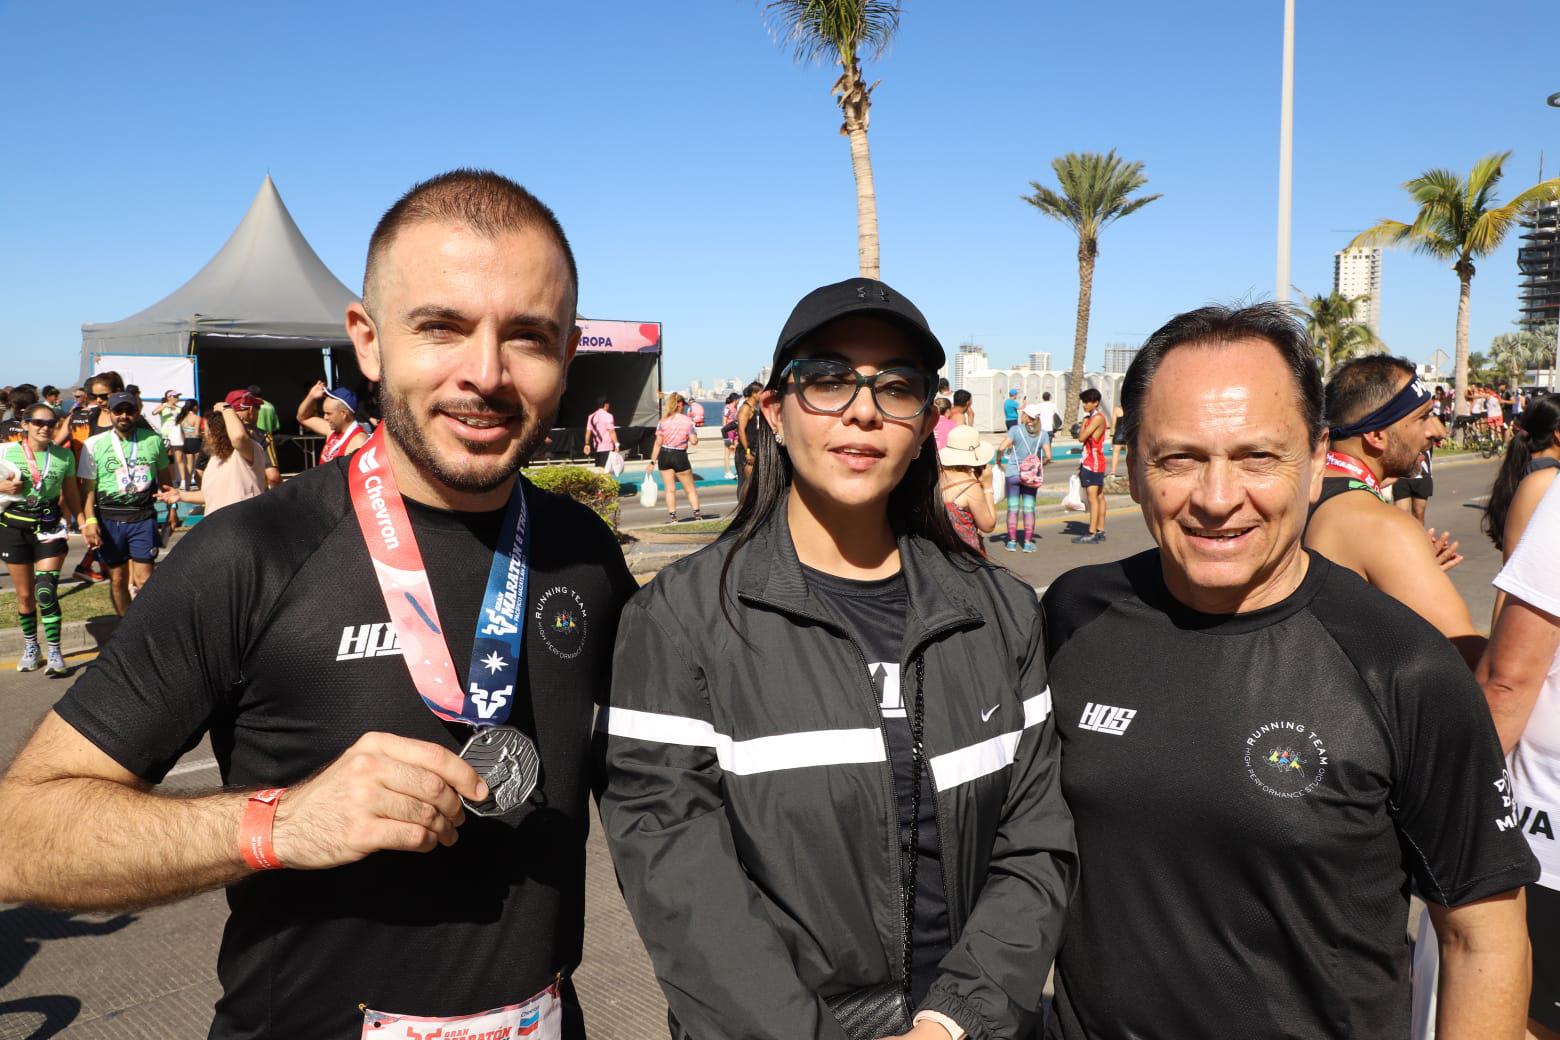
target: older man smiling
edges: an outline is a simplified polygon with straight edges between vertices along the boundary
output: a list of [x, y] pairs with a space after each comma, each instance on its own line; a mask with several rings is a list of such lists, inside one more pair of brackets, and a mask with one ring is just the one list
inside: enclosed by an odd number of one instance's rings
[[1131, 490], [1159, 547], [1128, 559], [1072, 571], [1051, 586], [1045, 598], [1050, 678], [1061, 742], [1063, 792], [1074, 813], [1083, 874], [1058, 962], [1052, 1040], [1140, 1037], [1408, 1037], [1409, 960], [1405, 932], [1410, 887], [1426, 897], [1442, 948], [1439, 1034], [1443, 1039], [1521, 1037], [1528, 989], [1527, 944], [1520, 888], [1538, 873], [1513, 821], [1500, 747], [1478, 687], [1447, 640], [1412, 611], [1300, 544], [1307, 511], [1320, 492], [1326, 449], [1322, 386], [1306, 336], [1280, 306], [1265, 304], [1241, 309], [1210, 307], [1178, 316], [1150, 337], [1126, 376], [1123, 390]]

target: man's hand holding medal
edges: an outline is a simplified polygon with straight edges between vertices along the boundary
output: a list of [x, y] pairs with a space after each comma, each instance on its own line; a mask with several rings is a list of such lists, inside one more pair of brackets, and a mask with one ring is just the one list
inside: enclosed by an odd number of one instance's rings
[[452, 846], [465, 819], [462, 798], [479, 803], [489, 796], [488, 788], [471, 766], [451, 751], [434, 744], [373, 731], [363, 736], [314, 778], [287, 790], [278, 802], [271, 839], [279, 863], [294, 869], [324, 869], [355, 862], [374, 852], [385, 850], [428, 852], [437, 845]]

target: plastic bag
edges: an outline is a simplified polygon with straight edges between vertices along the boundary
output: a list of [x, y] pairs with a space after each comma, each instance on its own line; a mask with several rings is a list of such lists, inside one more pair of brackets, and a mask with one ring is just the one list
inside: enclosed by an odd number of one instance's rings
[[1068, 490], [1062, 502], [1062, 506], [1064, 510], [1075, 512], [1085, 511], [1087, 507], [1083, 501], [1081, 481], [1077, 474], [1073, 474], [1069, 479]]
[[1005, 500], [1006, 492], [1006, 475], [1001, 465], [992, 465], [991, 470], [991, 492], [994, 504]]
[[653, 508], [657, 502], [658, 488], [652, 469], [647, 466], [640, 486], [639, 497], [640, 504], [646, 508]]
[[615, 449], [608, 453], [605, 465], [606, 472], [614, 476], [619, 476], [623, 473], [625, 466], [625, 459], [622, 453]]

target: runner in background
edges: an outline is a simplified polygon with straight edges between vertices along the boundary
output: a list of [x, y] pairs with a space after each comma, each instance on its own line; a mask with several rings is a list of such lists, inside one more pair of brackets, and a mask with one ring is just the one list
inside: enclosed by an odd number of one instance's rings
[[[343, 387], [328, 389], [323, 379], [314, 384], [297, 410], [296, 419], [300, 426], [310, 432], [325, 438], [318, 459], [322, 463], [353, 453], [367, 442], [368, 436], [356, 419], [358, 400], [352, 391]], [[316, 414], [315, 408], [320, 408], [322, 414]]]
[[171, 487], [173, 479], [170, 459], [161, 436], [143, 428], [140, 401], [131, 394], [122, 390], [109, 396], [105, 407], [114, 427], [87, 440], [74, 471], [83, 491], [83, 531], [87, 544], [98, 552], [108, 571], [114, 611], [123, 617], [128, 612], [132, 598], [151, 577], [161, 545], [154, 503], [159, 487]]
[[280, 429], [279, 415], [274, 405], [265, 398], [260, 386], [252, 384], [247, 387], [247, 394], [255, 400], [253, 415], [245, 419], [246, 422], [260, 430], [269, 437], [273, 437]]
[[724, 459], [723, 478], [728, 479], [735, 479], [734, 459], [737, 442], [737, 425], [736, 416], [738, 403], [741, 399], [740, 394], [728, 393], [723, 406], [721, 432], [724, 448]]
[[737, 410], [738, 436], [737, 466], [738, 496], [740, 502], [753, 471], [759, 419], [758, 397], [762, 390], [762, 384], [753, 381], [744, 388], [742, 401]]
[[1431, 415], [1431, 392], [1418, 380], [1413, 363], [1386, 355], [1371, 355], [1347, 361], [1336, 369], [1326, 387], [1326, 413], [1332, 428], [1323, 486], [1311, 512], [1304, 536], [1305, 545], [1350, 570], [1419, 614], [1456, 645], [1471, 669], [1476, 665], [1486, 640], [1474, 627], [1466, 605], [1444, 570], [1461, 560], [1446, 534], [1429, 533], [1409, 515], [1388, 505], [1381, 481], [1411, 475], [1439, 425]]
[[695, 480], [687, 450], [696, 445], [698, 440], [693, 419], [686, 412], [687, 401], [679, 394], [674, 392], [667, 395], [663, 407], [663, 416], [655, 429], [655, 440], [646, 470], [646, 479], [653, 479], [651, 475], [658, 468], [664, 485], [669, 522], [677, 523], [676, 487], [678, 482], [683, 483], [695, 521], [702, 520]]
[[192, 490], [197, 487], [198, 462], [202, 447], [203, 421], [197, 400], [183, 401], [176, 419], [179, 452], [174, 453], [177, 487]]
[[1044, 413], [1043, 403], [1037, 402], [1026, 407], [1022, 413], [1022, 421], [1011, 429], [997, 450], [1003, 469], [1006, 494], [1007, 551], [1035, 552], [1035, 519], [1036, 499], [1039, 488], [1043, 487], [1044, 473], [1042, 421]]
[[208, 459], [200, 489], [165, 488], [158, 497], [173, 511], [180, 502], [203, 504], [206, 518], [226, 507], [257, 496], [266, 491], [266, 462], [262, 447], [251, 435], [250, 429], [226, 403], [217, 403], [207, 424], [204, 451]]
[[40, 649], [37, 634], [41, 622], [47, 654], [46, 675], [65, 676], [67, 670], [61, 649], [62, 616], [58, 600], [58, 583], [67, 549], [66, 516], [81, 518], [81, 504], [76, 480], [71, 479], [76, 463], [71, 451], [52, 442], [54, 433], [62, 420], [47, 403], [38, 403], [26, 411], [23, 421], [27, 431], [24, 441], [5, 445], [0, 457], [17, 471], [18, 477], [0, 480], [0, 494], [22, 496], [0, 509], [0, 559], [4, 559], [15, 591], [19, 623], [25, 644], [16, 670], [24, 672], [38, 668]]
[[1104, 489], [1105, 465], [1103, 448], [1110, 424], [1101, 409], [1101, 393], [1096, 389], [1091, 387], [1083, 390], [1079, 396], [1083, 411], [1077, 436], [1082, 444], [1083, 452], [1078, 473], [1081, 485], [1087, 497], [1088, 515], [1088, 533], [1072, 538], [1076, 544], [1096, 544], [1105, 540], [1104, 528], [1106, 507]]

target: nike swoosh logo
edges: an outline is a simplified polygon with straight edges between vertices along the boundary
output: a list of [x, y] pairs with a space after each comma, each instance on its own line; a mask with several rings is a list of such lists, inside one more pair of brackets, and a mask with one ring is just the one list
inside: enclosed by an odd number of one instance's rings
[[992, 707], [981, 713], [982, 721], [985, 722], [989, 720], [993, 714], [997, 711], [1001, 704]]

